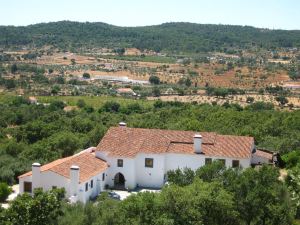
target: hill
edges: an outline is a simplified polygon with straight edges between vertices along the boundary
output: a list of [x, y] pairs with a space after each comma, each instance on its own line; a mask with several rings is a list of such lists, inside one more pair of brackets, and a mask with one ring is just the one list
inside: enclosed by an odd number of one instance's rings
[[193, 53], [213, 51], [229, 51], [243, 49], [255, 48], [274, 49], [282, 47], [300, 47], [300, 31], [275, 30], [263, 29], [246, 26], [218, 25], [183, 23], [167, 23], [155, 26], [135, 27], [120, 27], [102, 23], [85, 23], [66, 21], [45, 23], [19, 27], [9, 26], [0, 26], [0, 47], [5, 48], [18, 47], [22, 46], [41, 47], [47, 45], [52, 45], [61, 49], [70, 50], [70, 49], [107, 47], [109, 48], [130, 47], [135, 47], [139, 49], [148, 49], [157, 51], [172, 52], [189, 52]]

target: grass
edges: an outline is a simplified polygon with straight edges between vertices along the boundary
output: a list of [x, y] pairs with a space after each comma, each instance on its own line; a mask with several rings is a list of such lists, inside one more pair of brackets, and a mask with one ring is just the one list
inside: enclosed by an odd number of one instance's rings
[[101, 56], [101, 58], [112, 59], [118, 60], [131, 61], [151, 62], [158, 63], [165, 63], [167, 64], [176, 63], [176, 59], [172, 57], [156, 56], [143, 56], [145, 57], [139, 56], [122, 56], [109, 55], [105, 56]]

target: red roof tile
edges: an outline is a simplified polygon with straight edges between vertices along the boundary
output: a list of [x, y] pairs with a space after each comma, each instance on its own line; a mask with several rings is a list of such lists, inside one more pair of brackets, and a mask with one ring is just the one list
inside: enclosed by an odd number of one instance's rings
[[[92, 177], [106, 170], [108, 166], [106, 162], [101, 159], [97, 158], [93, 153], [86, 152], [82, 152], [84, 153], [77, 154], [73, 156], [57, 160], [42, 166], [41, 167], [41, 172], [50, 171], [51, 171], [67, 178], [70, 179], [70, 168], [73, 164], [74, 165], [78, 166], [80, 169], [80, 182], [84, 182], [88, 180]], [[27, 176], [31, 176], [32, 175], [32, 171], [29, 172], [24, 174], [18, 177], [19, 179]]]
[[272, 152], [265, 150], [257, 149], [255, 153], [253, 154], [263, 158], [265, 158], [271, 161], [272, 161], [273, 157], [273, 152]]
[[[97, 147], [97, 151], [109, 152], [109, 156], [133, 157], [139, 153], [148, 153], [153, 154], [168, 153], [173, 153], [194, 154], [193, 139], [194, 135], [199, 132], [189, 131], [162, 130], [156, 129], [128, 128], [129, 127], [111, 127], [108, 131]], [[254, 141], [255, 140], [251, 137], [224, 135], [220, 135], [213, 132], [200, 132], [202, 136], [202, 146], [203, 154], [211, 156], [217, 156], [241, 158], [250, 158]]]

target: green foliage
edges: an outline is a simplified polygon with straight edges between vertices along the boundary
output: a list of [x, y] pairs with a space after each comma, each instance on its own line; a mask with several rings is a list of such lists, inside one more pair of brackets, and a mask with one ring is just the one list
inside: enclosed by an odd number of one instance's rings
[[249, 103], [253, 103], [255, 99], [253, 98], [255, 97], [247, 97], [246, 102]]
[[159, 97], [161, 95], [160, 88], [158, 87], [154, 87], [153, 86], [152, 93], [154, 97]]
[[110, 101], [108, 102], [107, 102], [103, 105], [102, 109], [107, 112], [119, 112], [120, 106], [120, 104], [116, 102]]
[[154, 75], [152, 75], [149, 77], [149, 81], [152, 85], [153, 84], [157, 85], [160, 84], [160, 78]]
[[90, 79], [90, 74], [88, 73], [83, 73], [82, 77], [85, 79]]
[[[237, 211], [231, 213], [236, 216], [240, 219], [234, 220], [231, 223], [244, 224], [272, 224], [290, 224], [295, 214], [294, 204], [290, 195], [289, 191], [282, 181], [278, 181], [279, 173], [277, 169], [268, 166], [264, 166], [258, 170], [257, 169], [249, 168], [243, 171], [238, 169], [227, 169], [221, 164], [217, 162], [199, 168], [196, 172], [193, 185], [198, 182], [199, 177], [206, 181], [209, 185], [216, 184], [221, 186], [218, 192], [219, 195], [222, 191], [226, 191], [229, 195], [231, 199], [231, 203], [229, 204], [230, 200], [225, 202], [229, 205], [232, 204], [231, 207]], [[183, 172], [173, 171], [168, 174], [173, 174], [172, 183], [184, 186], [190, 184], [190, 175], [184, 178], [189, 180], [189, 182], [183, 183], [184, 176]], [[299, 197], [299, 191], [298, 184], [294, 177], [291, 181], [293, 183], [292, 187], [297, 190], [297, 197]], [[229, 218], [227, 216], [218, 222], [214, 221], [215, 224], [219, 224], [223, 221], [225, 221]], [[194, 196], [190, 196], [189, 199], [195, 198]], [[209, 221], [210, 217], [203, 221]], [[223, 213], [219, 212], [219, 216]], [[216, 214], [214, 218], [218, 217]]]
[[13, 64], [11, 67], [11, 73], [15, 74], [17, 72], [18, 68], [16, 64]]
[[[300, 111], [289, 112], [285, 111], [276, 111], [265, 106], [257, 108], [253, 107], [256, 103], [243, 110], [231, 105], [227, 108], [207, 105], [196, 105], [178, 102], [146, 101], [119, 98], [105, 97], [39, 97], [39, 102], [51, 102], [49, 106], [29, 104], [26, 98], [9, 96], [0, 98], [0, 182], [5, 182], [9, 184], [16, 182], [17, 176], [29, 170], [32, 163], [37, 161], [43, 164], [61, 157], [70, 155], [84, 148], [97, 145], [109, 127], [117, 125], [120, 121], [124, 121], [131, 127], [152, 128], [201, 131], [212, 131], [223, 134], [254, 136], [257, 146], [283, 153], [294, 151], [299, 152], [300, 128]], [[76, 106], [78, 99], [83, 99], [87, 105], [83, 108], [67, 112], [63, 110], [66, 104]], [[206, 181], [212, 180], [200, 175], [198, 176]]]
[[271, 103], [267, 103], [260, 101], [258, 102], [252, 103], [252, 104], [247, 106], [246, 109], [247, 110], [257, 111], [272, 110], [274, 109], [274, 105]]
[[[64, 49], [80, 48], [85, 47], [91, 48], [98, 47], [106, 47], [120, 49], [127, 47], [135, 47], [139, 49], [150, 49], [158, 52], [162, 51], [181, 52], [191, 52], [195, 53], [213, 51], [229, 51], [234, 48], [245, 48], [257, 47], [266, 49], [280, 47], [296, 47], [300, 45], [299, 40], [299, 31], [270, 30], [266, 29], [263, 30], [247, 26], [213, 25], [185, 23], [167, 23], [155, 26], [139, 27], [118, 27], [102, 23], [84, 23], [66, 21], [47, 23], [32, 25], [24, 27], [0, 26], [0, 46], [20, 46], [27, 45], [44, 46], [50, 43], [59, 48]], [[121, 53], [124, 51], [116, 51]]]
[[125, 51], [125, 48], [117, 48], [113, 50], [115, 51], [114, 52], [120, 56], [124, 55]]
[[288, 103], [288, 99], [286, 97], [282, 96], [279, 96], [275, 98], [277, 102], [278, 101], [280, 104], [281, 105], [283, 106]]
[[188, 168], [185, 168], [182, 170], [178, 168], [179, 169], [173, 170], [168, 171], [167, 174], [168, 182], [173, 183], [180, 186], [184, 186], [188, 185], [192, 183], [195, 177], [195, 172], [192, 170]]
[[26, 193], [17, 197], [11, 204], [9, 208], [4, 211], [2, 221], [4, 221], [4, 224], [12, 225], [16, 224], [21, 225], [34, 224], [38, 224], [42, 225], [47, 224], [56, 224], [57, 218], [62, 213], [61, 208], [61, 201], [64, 190], [58, 189], [43, 193], [43, 192], [37, 189], [33, 197]]
[[292, 168], [298, 166], [300, 166], [300, 151], [292, 151], [282, 156], [282, 158], [285, 163], [286, 168]]
[[300, 175], [299, 177], [300, 171], [300, 166], [298, 163], [298, 165], [289, 170], [288, 169], [288, 174], [286, 178], [286, 182], [288, 186], [289, 190], [291, 194], [292, 200], [296, 208], [296, 218], [300, 219]]
[[0, 202], [4, 202], [7, 198], [12, 192], [12, 189], [5, 183], [0, 183]]
[[80, 108], [84, 108], [86, 105], [85, 101], [83, 99], [79, 99], [77, 102], [77, 106]]

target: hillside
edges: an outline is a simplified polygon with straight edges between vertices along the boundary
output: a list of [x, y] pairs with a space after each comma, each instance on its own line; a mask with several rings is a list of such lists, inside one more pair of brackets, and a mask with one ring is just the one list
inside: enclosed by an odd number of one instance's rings
[[212, 25], [185, 23], [167, 23], [155, 26], [137, 27], [120, 27], [102, 23], [84, 23], [65, 21], [60, 22], [44, 23], [22, 27], [6, 26], [0, 26], [0, 46], [3, 48], [9, 48], [25, 46], [36, 47], [41, 47], [47, 45], [52, 45], [61, 49], [67, 50], [81, 48], [79, 47], [92, 48], [107, 47], [111, 48], [124, 47], [135, 47], [139, 49], [150, 49], [158, 52], [162, 51], [167, 52], [190, 52], [192, 53], [214, 51], [223, 51], [256, 48], [273, 49], [281, 47], [300, 47], [300, 31], [274, 30], [262, 29], [246, 26], [218, 25]]

